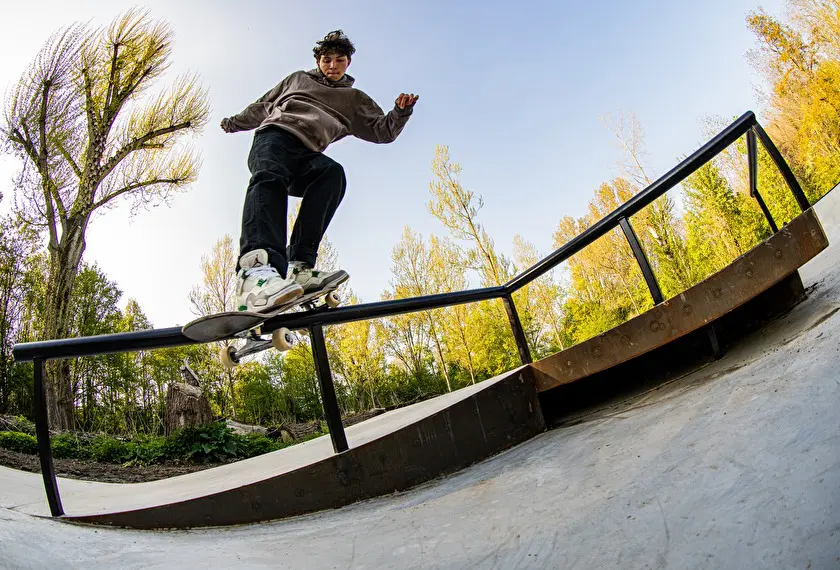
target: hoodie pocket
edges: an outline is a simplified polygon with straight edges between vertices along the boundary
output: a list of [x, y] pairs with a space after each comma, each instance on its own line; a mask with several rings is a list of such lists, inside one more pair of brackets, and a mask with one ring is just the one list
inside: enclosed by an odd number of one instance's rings
[[309, 101], [295, 99], [287, 99], [280, 107], [280, 122], [290, 121], [310, 134], [322, 149], [332, 142], [348, 134], [348, 129], [341, 117], [337, 117], [327, 109]]

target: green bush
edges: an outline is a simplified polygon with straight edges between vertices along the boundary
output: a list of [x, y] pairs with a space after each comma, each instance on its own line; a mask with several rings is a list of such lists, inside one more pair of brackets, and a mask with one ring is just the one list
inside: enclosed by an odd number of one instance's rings
[[242, 447], [242, 438], [234, 435], [231, 429], [221, 422], [194, 428], [187, 428], [180, 430], [171, 436], [167, 450], [167, 455], [172, 458], [183, 458], [189, 461], [205, 463], [209, 461], [221, 462], [230, 459], [241, 457]]
[[13, 451], [30, 454], [37, 454], [38, 450], [37, 442], [36, 438], [28, 434], [17, 432], [5, 431], [0, 433], [0, 448], [7, 449]]
[[[170, 461], [183, 461], [191, 463], [223, 462], [231, 460], [254, 457], [292, 445], [257, 434], [237, 435], [222, 422], [196, 428], [186, 428], [166, 437], [138, 436], [128, 442], [104, 435], [91, 436], [86, 434], [64, 433], [51, 437], [52, 455], [58, 459], [92, 460], [105, 463], [150, 465]], [[37, 439], [25, 433], [4, 431], [0, 433], [0, 447], [29, 454], [37, 454]], [[313, 434], [309, 439], [321, 434]]]
[[83, 441], [75, 434], [71, 433], [63, 433], [51, 438], [51, 443], [52, 453], [55, 458], [64, 459], [85, 459], [89, 457], [89, 452]]
[[134, 455], [133, 462], [143, 465], [157, 464], [171, 458], [168, 454], [169, 441], [164, 437], [150, 437], [148, 438], [139, 439], [134, 442]]
[[100, 462], [109, 463], [124, 463], [133, 459], [135, 455], [134, 450], [135, 444], [114, 439], [108, 436], [101, 435], [94, 438], [90, 443], [89, 449], [90, 459]]
[[244, 436], [236, 436], [242, 439], [239, 444], [241, 454], [243, 458], [250, 458], [280, 449], [287, 445], [280, 441], [276, 441], [259, 434], [251, 434]]

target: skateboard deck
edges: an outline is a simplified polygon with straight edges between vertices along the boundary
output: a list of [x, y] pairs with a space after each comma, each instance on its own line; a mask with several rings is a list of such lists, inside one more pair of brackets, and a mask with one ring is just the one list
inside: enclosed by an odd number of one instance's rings
[[182, 333], [189, 339], [201, 342], [209, 342], [226, 339], [235, 336], [240, 336], [279, 314], [308, 303], [312, 303], [320, 297], [326, 297], [350, 277], [348, 276], [322, 289], [310, 293], [306, 293], [290, 302], [282, 304], [270, 310], [264, 312], [246, 311], [234, 311], [222, 312], [197, 318], [182, 327]]

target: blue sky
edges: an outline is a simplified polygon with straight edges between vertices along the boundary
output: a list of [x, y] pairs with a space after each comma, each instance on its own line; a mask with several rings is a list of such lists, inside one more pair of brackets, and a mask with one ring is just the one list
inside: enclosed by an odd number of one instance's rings
[[[171, 23], [175, 32], [174, 64], [166, 81], [182, 70], [197, 72], [211, 99], [211, 122], [195, 143], [202, 153], [203, 165], [198, 182], [171, 204], [130, 218], [125, 207], [95, 218], [88, 234], [87, 260], [96, 262], [131, 297], [136, 298], [158, 328], [190, 321], [187, 294], [200, 279], [200, 259], [225, 232], [238, 240], [242, 202], [249, 175], [245, 164], [253, 133], [224, 134], [218, 126], [220, 119], [237, 112], [293, 70], [313, 68], [311, 46], [329, 30], [343, 28], [358, 48], [348, 73], [387, 111], [400, 91], [420, 94], [417, 110], [399, 139], [391, 145], [375, 145], [348, 137], [325, 152], [345, 166], [348, 191], [328, 232], [351, 279], [351, 287], [366, 301], [375, 301], [390, 281], [390, 251], [407, 224], [426, 235], [445, 231], [426, 210], [435, 144], [449, 145], [452, 159], [462, 165], [464, 186], [485, 197], [479, 219], [502, 252], [510, 253], [517, 232], [547, 254], [557, 222], [563, 215], [581, 216], [597, 185], [617, 175], [621, 154], [600, 118], [609, 113], [635, 113], [645, 129], [649, 167], [659, 176], [705, 141], [701, 119], [710, 116], [734, 117], [748, 110], [762, 111], [755, 89], [764, 82], [745, 56], [756, 44], [744, 18], [760, 5], [748, 0], [661, 3], [648, 1], [587, 3], [551, 1], [496, 2], [274, 1], [202, 2], [153, 0], [141, 4]], [[79, 20], [102, 25], [137, 2], [49, 1], [3, 7], [5, 20], [15, 22], [0, 39], [0, 86], [8, 90], [54, 28]], [[0, 189], [7, 209], [16, 164], [0, 157]], [[784, 3], [776, 0], [760, 4], [772, 15], [784, 16]]]

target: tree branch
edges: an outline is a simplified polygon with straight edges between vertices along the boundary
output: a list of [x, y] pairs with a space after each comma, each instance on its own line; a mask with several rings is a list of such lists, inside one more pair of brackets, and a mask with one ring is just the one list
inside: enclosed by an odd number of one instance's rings
[[50, 220], [50, 236], [56, 238], [56, 243], [58, 243], [58, 235], [55, 226], [55, 213], [53, 209], [53, 202], [54, 202], [63, 228], [64, 221], [67, 217], [67, 210], [64, 209], [64, 204], [61, 200], [61, 196], [58, 192], [58, 188], [51, 176], [46, 159], [42, 159], [42, 155], [46, 154], [44, 147], [41, 147], [40, 152], [36, 151], [35, 146], [28, 132], [24, 130], [25, 136], [18, 129], [14, 130], [24, 149], [35, 164], [35, 168], [37, 168], [42, 180], [42, 187], [44, 191], [44, 201], [47, 208], [47, 215]]
[[35, 165], [42, 177], [42, 188], [44, 191], [45, 205], [47, 209], [45, 214], [49, 221], [48, 226], [50, 237], [50, 243], [57, 243], [57, 232], [55, 216], [55, 212], [50, 196], [55, 200], [59, 215], [62, 220], [62, 226], [66, 213], [55, 185], [49, 177], [49, 172], [42, 170], [42, 165], [40, 159], [40, 155], [31, 139], [27, 131], [21, 132], [18, 128], [14, 128], [10, 133], [10, 140], [15, 143], [19, 144]]
[[189, 121], [175, 125], [167, 127], [153, 130], [123, 146], [119, 151], [110, 158], [100, 172], [97, 183], [102, 180], [123, 160], [130, 154], [135, 151], [145, 148], [161, 148], [163, 145], [146, 145], [146, 143], [153, 140], [158, 137], [190, 127], [192, 123]]
[[33, 162], [37, 165], [38, 155], [32, 142], [27, 133], [25, 137], [18, 128], [13, 128], [10, 132], [10, 138], [11, 142], [19, 144]]
[[131, 192], [140, 188], [146, 187], [159, 184], [177, 184], [185, 180], [181, 178], [156, 178], [149, 180], [130, 184], [122, 188], [107, 195], [97, 202], [92, 205], [89, 209], [91, 212], [102, 206], [106, 203], [121, 195]]
[[151, 65], [146, 67], [144, 71], [139, 75], [135, 82], [129, 84], [126, 88], [119, 93], [119, 107], [121, 107], [124, 102], [146, 79], [152, 72], [155, 67]]
[[84, 82], [84, 88], [85, 106], [87, 118], [88, 145], [85, 162], [86, 175], [90, 174], [89, 169], [92, 162], [90, 159], [92, 150], [92, 146], [96, 137], [96, 131], [99, 121], [97, 116], [94, 111], [95, 107], [93, 100], [92, 89], [92, 81], [90, 77], [88, 68], [86, 66], [82, 71]]
[[117, 61], [118, 55], [119, 44], [115, 43], [113, 46], [113, 54], [111, 60], [111, 64], [108, 87], [106, 94], [106, 99], [104, 105], [104, 109], [109, 109], [111, 104], [114, 92], [116, 87], [115, 82]]
[[82, 177], [82, 173], [77, 164], [69, 153], [60, 142], [56, 142], [56, 146], [61, 154], [63, 156], [79, 179], [83, 178]]
[[43, 82], [43, 90], [41, 97], [38, 120], [39, 138], [40, 145], [39, 148], [38, 162], [39, 170], [42, 166], [44, 169], [42, 172], [46, 173], [47, 153], [46, 131], [47, 113], [47, 107], [51, 85], [49, 81]]
[[154, 62], [142, 68], [142, 72], [136, 73], [137, 67], [135, 67], [135, 73], [132, 73], [125, 79], [127, 84], [125, 88], [121, 90], [117, 87], [111, 94], [111, 96], [107, 102], [105, 108], [108, 113], [108, 122], [109, 128], [112, 123], [113, 119], [118, 115], [124, 104], [133, 93], [144, 83], [147, 78], [151, 76], [157, 67], [154, 61], [155, 55], [159, 52], [165, 49], [162, 45], [156, 49], [154, 54], [148, 54], [143, 58]]
[[89, 119], [89, 126], [91, 126], [95, 123], [94, 108], [92, 90], [92, 80], [89, 73], [89, 69], [86, 67], [82, 69], [82, 73], [84, 86], [85, 108]]

